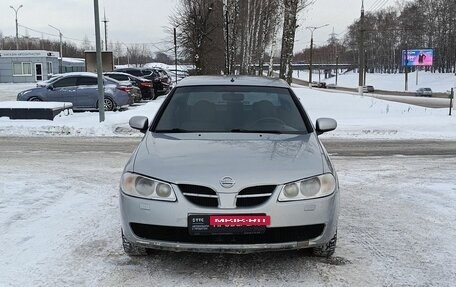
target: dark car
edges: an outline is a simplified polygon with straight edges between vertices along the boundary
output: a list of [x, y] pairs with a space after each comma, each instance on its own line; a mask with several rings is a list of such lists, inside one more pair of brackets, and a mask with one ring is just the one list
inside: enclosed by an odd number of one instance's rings
[[367, 93], [374, 92], [375, 90], [373, 86], [369, 85], [365, 86], [363, 86], [363, 92]]
[[[20, 92], [17, 96], [17, 101], [40, 101], [63, 102], [72, 102], [74, 110], [98, 110], [98, 86], [97, 75], [92, 73], [70, 73], [72, 74], [62, 76], [51, 82], [47, 85], [43, 87], [37, 87]], [[133, 87], [124, 84], [113, 79], [104, 78], [104, 102], [105, 110], [110, 111], [123, 108], [133, 103], [133, 97], [130, 92]]]
[[137, 87], [140, 89], [141, 93], [141, 98], [144, 99], [155, 99], [153, 85], [152, 81], [141, 77], [134, 76], [130, 74], [121, 72], [105, 72], [104, 75], [117, 80], [120, 81], [130, 81], [132, 85]]
[[311, 87], [322, 88], [326, 88], [326, 83], [324, 82], [320, 82], [312, 81], [311, 86]]
[[171, 80], [170, 78], [164, 70], [160, 68], [147, 68], [143, 71], [150, 72], [154, 82], [154, 88], [156, 87], [155, 91], [157, 95], [161, 95], [166, 94], [170, 91], [171, 85]]
[[122, 72], [133, 75], [133, 76], [142, 77], [146, 79], [151, 80], [153, 84], [154, 92], [155, 96], [165, 94], [169, 92], [169, 86], [165, 85], [165, 84], [162, 80], [163, 75], [158, 71], [156, 69], [150, 68], [145, 69], [135, 68], [119, 68], [121, 69], [116, 69], [115, 72]]

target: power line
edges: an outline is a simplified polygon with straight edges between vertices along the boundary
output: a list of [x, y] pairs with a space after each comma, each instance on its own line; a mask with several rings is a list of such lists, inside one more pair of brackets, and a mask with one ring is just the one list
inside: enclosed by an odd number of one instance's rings
[[379, 6], [375, 12], [379, 11], [383, 9], [385, 5], [389, 3], [389, 0], [385, 0], [385, 1], [380, 7]]
[[377, 1], [373, 1], [375, 2], [371, 4], [369, 9], [366, 10], [372, 11], [376, 5], [377, 6], [379, 3], [380, 2], [384, 0], [375, 0]]
[[381, 1], [374, 9], [376, 10], [371, 11], [374, 13], [382, 9], [389, 1], [390, 0], [385, 0]]

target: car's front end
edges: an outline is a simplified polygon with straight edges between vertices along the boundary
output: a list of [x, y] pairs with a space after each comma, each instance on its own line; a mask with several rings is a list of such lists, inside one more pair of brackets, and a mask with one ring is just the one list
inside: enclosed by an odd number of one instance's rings
[[38, 88], [33, 88], [22, 91], [17, 94], [16, 99], [18, 101], [28, 101], [32, 99], [36, 99], [42, 101], [46, 99], [46, 96], [45, 98], [47, 88], [45, 87], [36, 87]]
[[[236, 140], [220, 142], [222, 135], [207, 137], [195, 134], [190, 145], [183, 144], [184, 138], [189, 141], [190, 135], [184, 137], [148, 135], [131, 159], [124, 172], [121, 183], [120, 202], [123, 234], [129, 241], [147, 248], [188, 251], [244, 253], [258, 251], [306, 248], [323, 244], [334, 236], [337, 224], [339, 195], [337, 177], [328, 160], [320, 160], [322, 151], [314, 135], [303, 137], [287, 137], [285, 145], [274, 150], [274, 142], [277, 138], [257, 140], [252, 137], [241, 136]], [[171, 155], [165, 151], [174, 146], [178, 147]], [[255, 225], [262, 220], [268, 220], [268, 225]], [[229, 152], [230, 146], [246, 146], [236, 147], [234, 152]], [[207, 152], [207, 158], [201, 158], [203, 151]], [[211, 153], [210, 149], [226, 151]], [[218, 226], [211, 225], [211, 221], [216, 221]], [[255, 147], [257, 152], [247, 146]], [[167, 158], [163, 160], [164, 152]]]

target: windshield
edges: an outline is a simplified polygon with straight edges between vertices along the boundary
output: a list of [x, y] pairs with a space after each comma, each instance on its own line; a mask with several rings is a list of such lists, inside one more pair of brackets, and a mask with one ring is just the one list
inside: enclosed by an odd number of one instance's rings
[[155, 132], [217, 132], [272, 133], [308, 133], [305, 122], [288, 89], [286, 88], [241, 86], [193, 86], [189, 87], [178, 87], [160, 117], [155, 127]]

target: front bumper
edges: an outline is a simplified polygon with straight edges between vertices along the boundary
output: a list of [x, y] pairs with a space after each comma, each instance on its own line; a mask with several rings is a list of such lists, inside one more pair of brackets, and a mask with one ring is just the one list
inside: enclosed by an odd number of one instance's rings
[[[339, 209], [339, 194], [338, 190], [330, 196], [318, 199], [289, 202], [277, 202], [277, 193], [273, 194], [267, 202], [259, 206], [247, 208], [226, 209], [201, 207], [194, 205], [178, 192], [176, 192], [177, 202], [166, 202], [136, 198], [120, 193], [121, 220], [123, 233], [127, 240], [135, 244], [146, 248], [177, 251], [189, 251], [215, 253], [244, 253], [299, 249], [322, 245], [330, 241], [336, 232]], [[231, 214], [268, 214], [271, 218], [271, 224], [267, 227], [264, 235], [220, 235], [196, 236], [188, 235], [188, 214]]]

